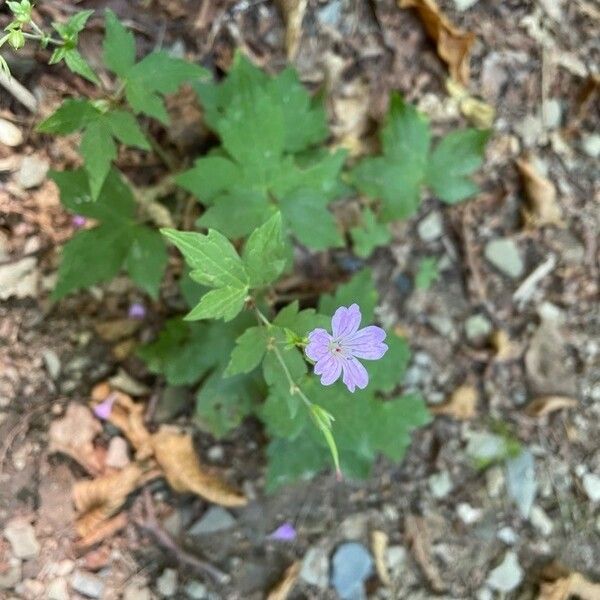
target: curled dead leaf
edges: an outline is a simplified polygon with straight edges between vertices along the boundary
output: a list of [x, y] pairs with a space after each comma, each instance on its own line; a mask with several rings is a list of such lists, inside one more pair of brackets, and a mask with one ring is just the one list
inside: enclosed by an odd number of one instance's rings
[[557, 395], [549, 395], [534, 399], [526, 408], [527, 415], [534, 417], [540, 417], [545, 416], [559, 410], [567, 408], [573, 408], [579, 405], [576, 399], [565, 396]]
[[391, 587], [392, 583], [386, 561], [386, 555], [388, 544], [388, 537], [386, 533], [382, 531], [376, 530], [371, 533], [371, 544], [377, 573], [382, 583], [387, 587]]
[[449, 78], [446, 82], [446, 88], [451, 97], [456, 100], [463, 115], [474, 125], [479, 128], [486, 129], [490, 128], [493, 124], [495, 117], [495, 111], [494, 107], [487, 103], [470, 95], [467, 89], [455, 80]]
[[555, 186], [550, 180], [542, 176], [532, 163], [532, 162], [523, 156], [515, 162], [520, 173], [528, 203], [528, 207], [524, 212], [524, 217], [527, 224], [534, 227], [538, 226], [551, 225], [563, 226], [564, 224], [560, 207], [557, 201], [557, 195]]
[[429, 410], [436, 415], [447, 415], [459, 420], [468, 420], [473, 418], [476, 414], [476, 410], [478, 398], [477, 389], [473, 386], [464, 384], [453, 391], [448, 401], [444, 404], [440, 406], [434, 406]]
[[267, 597], [267, 600], [286, 600], [293, 588], [300, 572], [301, 564], [298, 560], [289, 566], [284, 573], [283, 578], [272, 588]]
[[277, 2], [283, 15], [286, 27], [285, 42], [288, 61], [292, 61], [296, 56], [302, 33], [302, 24], [306, 11], [308, 0], [278, 0]]
[[592, 583], [580, 573], [575, 572], [568, 575], [553, 582], [542, 583], [540, 589], [538, 600], [568, 600], [573, 597], [577, 597], [581, 600], [598, 600], [600, 597], [600, 584]]
[[89, 474], [96, 475], [103, 471], [104, 463], [104, 452], [94, 447], [93, 440], [102, 430], [102, 426], [94, 417], [88, 407], [72, 402], [67, 408], [65, 416], [52, 422], [49, 431], [49, 453], [59, 452], [68, 455], [83, 467]]
[[428, 34], [436, 44], [438, 54], [441, 59], [448, 64], [451, 77], [464, 85], [468, 85], [470, 76], [470, 52], [476, 38], [474, 33], [464, 31], [455, 26], [441, 11], [435, 0], [397, 0], [400, 8], [415, 8]]
[[496, 353], [494, 358], [498, 362], [506, 362], [518, 358], [520, 351], [518, 347], [510, 338], [507, 332], [503, 330], [495, 330], [492, 334], [490, 338], [491, 343]]
[[201, 463], [194, 448], [191, 435], [176, 433], [164, 427], [152, 436], [152, 444], [156, 460], [163, 471], [168, 482], [175, 491], [182, 492], [192, 492], [216, 504], [229, 507], [242, 506], [248, 502], [245, 496], [237, 491], [225, 482], [221, 476]]
[[97, 518], [89, 519], [89, 523], [82, 518], [79, 521], [76, 527], [78, 532], [87, 531], [88, 533], [76, 542], [76, 548], [83, 549], [92, 546], [106, 539], [111, 537], [119, 531], [125, 528], [128, 522], [126, 512], [121, 512], [115, 516], [104, 521], [97, 521]]

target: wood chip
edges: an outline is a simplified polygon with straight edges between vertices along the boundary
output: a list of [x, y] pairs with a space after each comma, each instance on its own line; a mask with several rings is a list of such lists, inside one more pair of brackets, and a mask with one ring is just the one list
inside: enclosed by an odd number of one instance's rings
[[302, 25], [306, 11], [308, 0], [278, 0], [277, 2], [283, 15], [286, 26], [285, 42], [288, 60], [292, 62], [297, 53], [302, 35]]
[[476, 410], [478, 398], [478, 394], [476, 388], [470, 385], [462, 385], [453, 391], [448, 402], [440, 406], [435, 406], [430, 409], [430, 412], [435, 415], [447, 415], [459, 420], [468, 420], [473, 418], [476, 414]]
[[287, 568], [281, 580], [272, 588], [267, 597], [267, 600], [285, 600], [287, 599], [295, 584], [299, 574], [301, 566], [301, 561], [296, 561]]
[[386, 560], [386, 556], [388, 544], [388, 537], [386, 533], [382, 531], [376, 530], [372, 532], [371, 539], [371, 546], [374, 558], [377, 573], [382, 583], [387, 587], [391, 587], [392, 584]]
[[550, 583], [542, 583], [538, 600], [569, 600], [573, 597], [577, 597], [581, 600], [600, 600], [600, 584], [591, 582], [580, 573], [576, 572]]

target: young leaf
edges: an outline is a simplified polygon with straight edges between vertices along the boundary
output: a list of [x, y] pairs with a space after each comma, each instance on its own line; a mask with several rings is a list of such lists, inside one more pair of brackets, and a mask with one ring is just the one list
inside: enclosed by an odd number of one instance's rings
[[243, 308], [246, 300], [248, 290], [247, 286], [243, 288], [229, 286], [225, 286], [212, 290], [204, 295], [197, 306], [192, 309], [186, 316], [186, 320], [215, 319], [222, 319], [225, 321], [229, 321], [236, 317]]
[[81, 76], [93, 83], [99, 85], [99, 79], [90, 66], [77, 49], [73, 48], [65, 51], [63, 57], [66, 65], [72, 72]]
[[62, 104], [53, 114], [37, 125], [36, 130], [41, 133], [60, 134], [62, 135], [72, 133], [82, 128], [99, 117], [100, 113], [89, 100], [67, 99]]
[[427, 183], [439, 198], [451, 205], [476, 193], [478, 189], [469, 177], [483, 162], [485, 146], [490, 132], [476, 129], [467, 129], [450, 133], [438, 143], [431, 156], [426, 173]]
[[265, 327], [257, 326], [247, 329], [236, 341], [236, 345], [232, 352], [230, 361], [223, 375], [226, 377], [243, 373], [248, 373], [257, 367], [262, 360], [267, 347], [267, 333]]
[[108, 68], [123, 80], [135, 62], [135, 40], [132, 32], [125, 28], [113, 11], [107, 9], [105, 15], [105, 23], [106, 33], [103, 44], [103, 56], [105, 64]]
[[151, 146], [142, 131], [136, 118], [131, 113], [121, 110], [115, 110], [110, 112], [105, 116], [113, 136], [125, 145], [134, 146], [144, 150], [150, 150]]
[[282, 309], [273, 320], [273, 324], [283, 329], [292, 331], [300, 338], [306, 337], [309, 332], [318, 327], [327, 328], [330, 324], [330, 317], [317, 313], [313, 308], [305, 309], [299, 312], [299, 305], [298, 301], [294, 301]]
[[249, 287], [262, 287], [274, 281], [284, 269], [286, 260], [286, 248], [282, 234], [282, 226], [281, 215], [278, 211], [267, 222], [252, 233], [245, 245], [243, 255], [244, 265], [249, 278]]
[[99, 120], [88, 123], [81, 141], [80, 150], [84, 160], [84, 167], [88, 175], [91, 195], [93, 200], [97, 199], [101, 189], [110, 169], [111, 163], [117, 156], [117, 149], [112, 137], [109, 129], [103, 121]]
[[355, 254], [361, 257], [366, 258], [370, 256], [376, 247], [385, 245], [390, 241], [391, 237], [389, 229], [386, 225], [378, 223], [375, 215], [370, 208], [366, 208], [363, 212], [363, 227], [351, 228], [351, 234], [354, 245], [354, 250]]
[[159, 288], [167, 263], [168, 258], [164, 240], [158, 232], [145, 226], [135, 226], [130, 233], [131, 239], [131, 245], [126, 260], [126, 269], [135, 283], [152, 297], [156, 299], [158, 296]]
[[378, 295], [373, 282], [372, 273], [370, 269], [362, 269], [346, 283], [339, 286], [336, 290], [334, 295], [325, 295], [321, 296], [319, 304], [319, 312], [328, 315], [333, 315], [336, 309], [340, 306], [349, 306], [355, 302], [360, 306], [363, 322], [367, 323], [373, 320], [375, 307], [377, 303]]

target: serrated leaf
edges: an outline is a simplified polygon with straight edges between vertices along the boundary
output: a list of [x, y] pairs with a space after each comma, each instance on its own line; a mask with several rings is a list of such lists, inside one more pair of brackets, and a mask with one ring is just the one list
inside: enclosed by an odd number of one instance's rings
[[72, 72], [77, 74], [97, 85], [100, 83], [98, 78], [90, 66], [77, 49], [73, 48], [65, 51], [63, 58], [67, 66]]
[[385, 341], [388, 346], [388, 350], [381, 359], [373, 361], [365, 361], [364, 364], [369, 374], [369, 386], [376, 390], [386, 393], [392, 392], [396, 387], [402, 383], [404, 376], [411, 354], [409, 346], [406, 340], [389, 331]]
[[236, 345], [232, 352], [230, 361], [224, 372], [225, 377], [249, 372], [255, 369], [261, 362], [266, 351], [268, 335], [265, 328], [260, 326], [248, 328], [236, 341]]
[[243, 257], [245, 269], [248, 275], [250, 287], [261, 287], [267, 285], [277, 279], [285, 267], [286, 259], [286, 247], [283, 239], [281, 214], [278, 212], [265, 223], [251, 234], [244, 248]]
[[88, 175], [91, 196], [94, 201], [98, 198], [100, 191], [109, 172], [111, 163], [117, 157], [117, 150], [109, 129], [102, 121], [94, 121], [87, 124], [86, 128], [81, 141], [80, 150], [84, 160], [84, 167]]
[[130, 243], [126, 230], [107, 224], [91, 229], [78, 232], [63, 248], [57, 283], [52, 295], [53, 300], [58, 300], [73, 291], [106, 281], [114, 277], [119, 271], [126, 257]]
[[236, 317], [243, 308], [247, 296], [248, 288], [238, 288], [229, 286], [225, 286], [212, 290], [203, 296], [198, 305], [191, 310], [186, 316], [186, 320], [215, 319], [221, 319], [229, 321]]
[[334, 294], [321, 296], [319, 304], [319, 312], [323, 314], [333, 316], [334, 312], [341, 306], [349, 306], [354, 303], [358, 304], [361, 310], [363, 323], [368, 323], [372, 321], [374, 316], [374, 310], [377, 303], [378, 295], [373, 281], [371, 269], [362, 269], [347, 282], [338, 286]]
[[187, 171], [176, 177], [176, 183], [193, 194], [206, 205], [213, 200], [215, 196], [240, 183], [242, 176], [238, 165], [225, 157], [217, 156], [207, 156], [196, 160], [193, 167]]
[[485, 145], [489, 137], [489, 132], [476, 129], [466, 129], [453, 132], [444, 137], [437, 145], [431, 155], [426, 172], [427, 183], [440, 199], [450, 204], [460, 201], [476, 193], [478, 189], [469, 177], [483, 162]]
[[282, 309], [273, 320], [273, 324], [283, 329], [287, 329], [293, 331], [298, 337], [303, 338], [307, 336], [309, 332], [318, 327], [327, 328], [331, 321], [330, 317], [317, 313], [315, 309], [310, 308], [299, 311], [299, 305], [298, 301], [294, 301]]
[[110, 70], [123, 79], [125, 78], [135, 61], [135, 41], [133, 33], [124, 27], [113, 11], [107, 9], [105, 15], [105, 24], [106, 32], [103, 44], [103, 54], [104, 62]]
[[153, 298], [157, 299], [160, 284], [167, 264], [168, 257], [163, 238], [156, 230], [143, 226], [135, 226], [131, 232], [131, 244], [126, 261], [126, 268], [133, 281]]
[[391, 237], [389, 229], [386, 225], [377, 222], [376, 215], [368, 208], [363, 211], [363, 226], [351, 229], [351, 234], [353, 242], [353, 247], [355, 254], [361, 257], [366, 258], [370, 256], [376, 247], [385, 245], [390, 241]]
[[146, 137], [140, 127], [136, 118], [131, 113], [121, 110], [115, 110], [107, 113], [105, 117], [111, 131], [112, 135], [122, 143], [126, 145], [137, 147], [144, 150], [150, 150], [151, 147]]
[[61, 30], [59, 30], [60, 35], [66, 34], [70, 36], [74, 35], [82, 31], [94, 11], [90, 9], [91, 10], [86, 10], [80, 11], [71, 16], [65, 25], [61, 26]]
[[36, 130], [41, 133], [68, 134], [78, 130], [82, 128], [99, 117], [100, 113], [89, 101], [76, 99], [66, 99], [62, 104], [55, 112], [46, 119], [37, 125]]
[[269, 394], [266, 399], [257, 412], [260, 418], [265, 425], [267, 431], [271, 436], [287, 438], [291, 440], [298, 436], [304, 429], [311, 426], [309, 415], [305, 407], [301, 406], [302, 403], [298, 395], [292, 396], [277, 389], [270, 389]]

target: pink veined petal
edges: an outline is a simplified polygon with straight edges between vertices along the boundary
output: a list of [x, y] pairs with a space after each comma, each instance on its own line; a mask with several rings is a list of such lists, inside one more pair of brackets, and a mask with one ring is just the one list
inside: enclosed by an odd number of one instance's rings
[[305, 349], [305, 353], [308, 358], [314, 361], [319, 361], [327, 354], [331, 338], [330, 334], [328, 334], [326, 330], [321, 328], [317, 328], [310, 333], [308, 337], [309, 342]]
[[367, 371], [363, 365], [358, 360], [352, 359], [348, 359], [343, 362], [343, 382], [347, 387], [350, 392], [354, 392], [356, 387], [363, 389], [367, 386], [369, 379]]
[[349, 307], [339, 307], [336, 311], [332, 319], [332, 328], [333, 338], [338, 339], [355, 333], [358, 329], [362, 318], [360, 310], [357, 304], [353, 304]]
[[345, 351], [358, 358], [370, 360], [375, 360], [379, 359], [384, 355], [388, 348], [387, 344], [383, 343], [387, 333], [381, 328], [377, 326], [368, 326], [347, 337], [341, 341]]
[[321, 384], [326, 386], [332, 384], [340, 377], [342, 370], [342, 366], [343, 358], [328, 354], [327, 356], [317, 362], [314, 369], [315, 375], [321, 375]]

